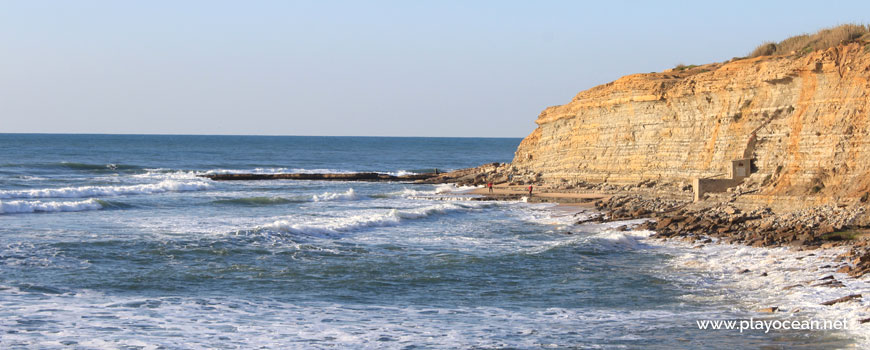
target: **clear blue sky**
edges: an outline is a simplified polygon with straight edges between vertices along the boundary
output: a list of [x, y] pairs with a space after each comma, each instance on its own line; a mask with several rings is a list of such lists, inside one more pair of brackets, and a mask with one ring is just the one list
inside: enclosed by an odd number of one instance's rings
[[21, 1], [0, 1], [0, 132], [322, 135], [523, 137], [533, 130], [535, 117], [546, 106], [567, 103], [578, 92], [632, 73], [664, 70], [680, 63], [693, 64], [721, 61], [746, 54], [760, 43], [847, 22], [870, 23], [870, 1], [730, 1], [726, 2], [596, 1], [295, 1]]

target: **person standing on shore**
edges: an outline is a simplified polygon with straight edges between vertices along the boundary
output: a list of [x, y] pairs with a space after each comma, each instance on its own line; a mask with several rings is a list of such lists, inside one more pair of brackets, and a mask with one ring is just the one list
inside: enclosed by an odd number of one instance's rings
[[533, 185], [529, 185], [528, 190], [530, 198], [531, 197], [533, 192]]
[[493, 184], [492, 182], [488, 182], [487, 185], [487, 187], [489, 191], [489, 193], [493, 193]]

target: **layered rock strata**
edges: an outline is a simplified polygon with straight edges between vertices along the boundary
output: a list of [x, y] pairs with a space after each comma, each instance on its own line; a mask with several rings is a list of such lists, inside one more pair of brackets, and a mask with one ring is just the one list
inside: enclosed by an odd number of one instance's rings
[[679, 71], [631, 75], [579, 93], [570, 103], [545, 109], [536, 121], [538, 126], [519, 146], [512, 164], [515, 173], [529, 175], [550, 183], [579, 182], [626, 184], [652, 180], [661, 183], [691, 183], [692, 178], [729, 177], [733, 159], [752, 159], [752, 174], [746, 182], [753, 183], [755, 196], [798, 196], [840, 201], [867, 200], [870, 190], [870, 50], [863, 43], [851, 43], [801, 56], [771, 56], [705, 65]]

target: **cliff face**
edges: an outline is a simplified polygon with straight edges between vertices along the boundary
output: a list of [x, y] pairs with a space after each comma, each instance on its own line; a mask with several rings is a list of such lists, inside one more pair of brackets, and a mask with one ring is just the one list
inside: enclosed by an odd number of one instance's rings
[[858, 198], [870, 190], [870, 78], [870, 55], [862, 44], [853, 43], [801, 56], [770, 56], [702, 66], [680, 71], [632, 75], [579, 93], [570, 103], [545, 109], [536, 121], [538, 127], [520, 144], [512, 164], [517, 170], [540, 173], [544, 180], [631, 183], [652, 179], [663, 182], [689, 183], [693, 177], [730, 176], [731, 159], [753, 158], [753, 176], [760, 193], [767, 195], [806, 195], [831, 198], [843, 197]]

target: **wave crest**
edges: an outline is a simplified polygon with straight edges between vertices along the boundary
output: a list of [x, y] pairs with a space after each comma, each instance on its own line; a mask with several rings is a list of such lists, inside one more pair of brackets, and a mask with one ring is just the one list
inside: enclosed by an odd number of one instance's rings
[[435, 215], [446, 214], [453, 212], [477, 209], [489, 205], [478, 203], [445, 203], [412, 209], [392, 209], [385, 213], [369, 215], [358, 215], [334, 219], [328, 222], [320, 223], [297, 223], [286, 220], [280, 220], [256, 228], [254, 232], [273, 231], [295, 234], [322, 235], [335, 235], [367, 228], [393, 226], [400, 224], [404, 220], [421, 219]]
[[93, 210], [99, 210], [103, 208], [102, 204], [97, 199], [88, 199], [90, 200], [78, 201], [50, 202], [34, 201], [0, 201], [0, 214], [28, 213], [41, 212], [69, 212]]
[[199, 181], [193, 182], [184, 182], [172, 180], [164, 180], [159, 183], [123, 186], [89, 186], [56, 188], [25, 190], [4, 190], [0, 191], [0, 199], [29, 198], [81, 198], [103, 196], [131, 195], [140, 194], [150, 194], [168, 192], [197, 191], [209, 189], [213, 186], [208, 183]]
[[359, 198], [352, 187], [345, 192], [341, 193], [328, 192], [318, 195], [312, 195], [312, 201], [317, 202], [327, 201], [346, 200], [354, 200]]

